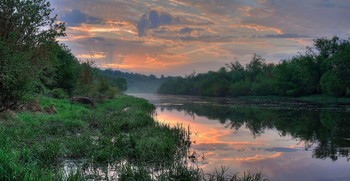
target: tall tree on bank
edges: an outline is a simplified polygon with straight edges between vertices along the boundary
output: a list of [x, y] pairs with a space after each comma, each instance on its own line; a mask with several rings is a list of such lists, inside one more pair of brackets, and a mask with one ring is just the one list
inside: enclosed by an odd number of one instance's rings
[[51, 14], [53, 10], [50, 6], [50, 3], [45, 0], [1, 0], [0, 3], [0, 111], [5, 109], [14, 104], [27, 92], [28, 92], [41, 71], [48, 67], [52, 66], [51, 61], [54, 56], [52, 49], [53, 46], [57, 45], [56, 38], [64, 35], [65, 28], [64, 23], [57, 22], [57, 16], [52, 16]]
[[333, 37], [332, 39], [325, 39], [327, 38], [317, 39], [315, 42], [316, 51], [320, 53], [316, 58], [320, 65], [322, 74], [320, 79], [320, 83], [321, 89], [325, 94], [336, 96], [350, 96], [350, 40], [342, 40], [337, 37]]

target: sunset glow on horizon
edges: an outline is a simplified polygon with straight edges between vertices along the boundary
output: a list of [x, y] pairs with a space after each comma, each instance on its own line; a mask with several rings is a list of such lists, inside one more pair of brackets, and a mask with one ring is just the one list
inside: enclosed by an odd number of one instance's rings
[[348, 20], [350, 16], [350, 3], [346, 0], [308, 0], [300, 2], [292, 0], [158, 0], [64, 0], [58, 1], [50, 0], [59, 20], [66, 22], [67, 30], [67, 36], [58, 40], [67, 45], [76, 57], [82, 60], [91, 59], [95, 61], [97, 66], [104, 69], [110, 68], [124, 71], [160, 75], [181, 75], [190, 74], [194, 71], [198, 73], [215, 70], [236, 59], [243, 64], [249, 62], [254, 53], [260, 55], [269, 62], [277, 62], [282, 59], [287, 59], [304, 51], [306, 46], [311, 46], [314, 38], [338, 36], [345, 39], [350, 37], [350, 24]]

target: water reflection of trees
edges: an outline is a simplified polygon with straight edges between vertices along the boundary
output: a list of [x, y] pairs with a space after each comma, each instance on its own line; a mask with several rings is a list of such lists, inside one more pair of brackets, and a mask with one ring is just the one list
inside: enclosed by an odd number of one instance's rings
[[211, 119], [218, 120], [227, 127], [236, 131], [244, 126], [250, 130], [254, 137], [258, 136], [263, 133], [265, 129], [276, 129], [281, 136], [291, 135], [292, 137], [304, 142], [305, 149], [313, 149], [313, 158], [324, 159], [329, 158], [335, 162], [340, 157], [345, 157], [349, 162], [350, 158], [349, 154], [350, 148], [350, 112], [337, 112], [326, 110], [325, 111], [315, 110], [270, 109], [264, 108], [250, 108], [206, 105], [194, 104], [189, 103], [179, 106], [168, 106], [162, 107], [162, 109], [184, 111], [192, 117], [199, 116], [203, 116]]

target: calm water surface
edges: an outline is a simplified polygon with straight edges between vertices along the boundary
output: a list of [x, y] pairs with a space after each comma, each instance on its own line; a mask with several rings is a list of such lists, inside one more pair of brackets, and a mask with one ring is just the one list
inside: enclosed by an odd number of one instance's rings
[[198, 159], [197, 164], [207, 173], [211, 172], [222, 167], [229, 168], [229, 172], [262, 172], [267, 178], [274, 180], [350, 180], [350, 108], [346, 105], [319, 105], [302, 102], [244, 100], [240, 99], [204, 98], [185, 96], [170, 96], [151, 94], [131, 94], [146, 99], [157, 106], [157, 119], [162, 122], [174, 125], [181, 123], [185, 126], [191, 126], [192, 140], [196, 143], [191, 145]]

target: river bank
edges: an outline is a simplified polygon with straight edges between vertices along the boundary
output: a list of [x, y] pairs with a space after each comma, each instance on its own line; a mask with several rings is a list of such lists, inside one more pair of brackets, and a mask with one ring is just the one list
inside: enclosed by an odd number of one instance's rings
[[[163, 179], [202, 180], [216, 180], [220, 178], [238, 180], [263, 180], [262, 174], [244, 174], [241, 178], [237, 173], [231, 176], [225, 174], [224, 170], [210, 174], [204, 173], [197, 167], [188, 167], [188, 150], [191, 144], [190, 133], [180, 125], [170, 127], [168, 124], [163, 124], [156, 121], [154, 116], [155, 106], [143, 99], [125, 95], [119, 95], [112, 99], [98, 104], [94, 107], [70, 102], [69, 100], [40, 97], [33, 101], [43, 111], [29, 112], [18, 112], [8, 111], [0, 115], [0, 180], [86, 180], [90, 179], [99, 180], [159, 180]], [[55, 110], [50, 112], [44, 110]]]
[[[174, 161], [179, 148], [183, 142], [182, 137], [185, 133], [183, 129], [178, 127], [171, 127], [155, 122], [152, 116], [155, 107], [143, 99], [122, 95], [99, 104], [94, 109], [88, 106], [70, 102], [66, 100], [41, 97], [37, 100], [42, 108], [53, 107], [57, 110], [55, 114], [50, 114], [43, 112], [8, 112], [0, 116], [0, 180], [59, 180], [63, 179], [72, 180], [117, 178], [132, 176], [137, 173], [131, 170], [131, 165], [143, 164], [147, 162], [151, 165], [171, 165]], [[126, 160], [123, 170], [115, 175], [109, 175], [109, 173], [88, 173], [83, 167], [98, 170], [107, 166], [112, 167]], [[67, 169], [64, 163], [68, 161], [80, 161], [81, 168]]]

